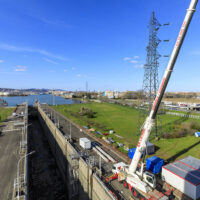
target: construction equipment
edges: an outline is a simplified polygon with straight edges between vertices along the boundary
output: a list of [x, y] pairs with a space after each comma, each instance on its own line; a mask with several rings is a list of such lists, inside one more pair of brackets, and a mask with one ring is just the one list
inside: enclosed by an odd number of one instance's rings
[[186, 34], [198, 1], [199, 0], [192, 0], [188, 9], [179, 34], [172, 53], [167, 67], [166, 69], [161, 83], [155, 99], [150, 113], [145, 122], [143, 126], [141, 135], [133, 158], [129, 168], [124, 167], [118, 174], [118, 181], [124, 181], [124, 186], [130, 189], [135, 197], [139, 197], [141, 199], [168, 199], [167, 194], [172, 193], [168, 191], [165, 195], [158, 192], [156, 196], [152, 191], [156, 188], [156, 179], [155, 175], [147, 171], [144, 171], [144, 162], [142, 162], [140, 169], [138, 166], [143, 153], [145, 153], [147, 145], [148, 140], [152, 129], [157, 112], [167, 86], [176, 61], [184, 39]]
[[105, 181], [109, 182], [118, 178], [118, 174], [116, 173], [114, 174], [113, 174], [105, 179], [107, 180]]

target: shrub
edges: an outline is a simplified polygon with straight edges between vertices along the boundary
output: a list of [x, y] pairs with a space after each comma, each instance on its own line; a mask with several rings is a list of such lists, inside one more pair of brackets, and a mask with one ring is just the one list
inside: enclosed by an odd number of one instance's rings
[[163, 138], [167, 139], [178, 138], [185, 137], [187, 135], [188, 131], [187, 129], [183, 128], [179, 129], [176, 129], [173, 131], [169, 133], [170, 132], [167, 132], [163, 133]]
[[191, 122], [190, 127], [191, 129], [200, 130], [200, 124], [196, 122]]
[[94, 115], [95, 113], [90, 109], [85, 107], [81, 107], [80, 111], [78, 112], [80, 116], [87, 116], [89, 118], [94, 118], [95, 116]]
[[165, 133], [164, 132], [162, 137], [166, 139], [169, 139], [170, 138], [170, 134], [166, 132]]

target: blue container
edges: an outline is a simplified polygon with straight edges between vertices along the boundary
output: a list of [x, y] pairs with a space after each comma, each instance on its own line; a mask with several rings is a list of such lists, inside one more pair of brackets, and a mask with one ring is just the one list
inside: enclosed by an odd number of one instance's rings
[[102, 135], [102, 133], [98, 131], [95, 131], [96, 134], [101, 135]]
[[[129, 149], [129, 155], [128, 153], [129, 157], [129, 158], [133, 159], [134, 153], [135, 155], [136, 148], [133, 148]], [[142, 154], [142, 158], [143, 156], [145, 154]]]
[[164, 163], [164, 160], [158, 157], [154, 156], [153, 157], [147, 158], [146, 161], [146, 169], [150, 171], [155, 174], [161, 173], [160, 172], [162, 167]]
[[195, 132], [194, 136], [196, 137], [200, 137], [200, 132]]
[[132, 159], [135, 153], [136, 149], [137, 148], [132, 148], [130, 149], [129, 150], [129, 155], [128, 153], [129, 157], [130, 158]]

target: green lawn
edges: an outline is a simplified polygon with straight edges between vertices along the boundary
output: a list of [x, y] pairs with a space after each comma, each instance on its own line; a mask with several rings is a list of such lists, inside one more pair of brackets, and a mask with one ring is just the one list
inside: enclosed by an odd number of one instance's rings
[[200, 139], [193, 136], [187, 136], [187, 137], [171, 139], [162, 139], [156, 142], [157, 141], [152, 142], [159, 148], [156, 152], [156, 155], [168, 161], [173, 161], [190, 155], [200, 159]]
[[[136, 136], [138, 116], [138, 110], [134, 108], [113, 104], [103, 103], [89, 103], [87, 104], [82, 104], [62, 105], [54, 106], [55, 109], [72, 120], [76, 123], [82, 126], [86, 126], [90, 122], [96, 122], [100, 125], [105, 126], [108, 130], [112, 129], [116, 132], [112, 135], [113, 139], [131, 147], [135, 147], [138, 140], [138, 136]], [[150, 141], [154, 143], [158, 148], [156, 155], [161, 157], [165, 159], [173, 160], [178, 159], [187, 155], [192, 155], [196, 157], [200, 158], [200, 139], [198, 139], [193, 136], [187, 136], [187, 137], [171, 139], [162, 139], [158, 141], [154, 141], [152, 136]], [[191, 119], [185, 118], [181, 118], [176, 116], [168, 115], [161, 115], [162, 127], [162, 132], [167, 132], [174, 131], [174, 124], [177, 124], [177, 128], [182, 124], [186, 124], [192, 122], [200, 123], [200, 120]], [[85, 116], [77, 117], [77, 114], [82, 106], [92, 109], [96, 113], [94, 118], [88, 118]], [[102, 132], [108, 132], [97, 126], [95, 128], [95, 123], [93, 127]], [[115, 134], [122, 136], [123, 138], [121, 139], [115, 136]]]
[[11, 114], [14, 110], [15, 108], [1, 107], [0, 108], [0, 126], [4, 120], [5, 121], [6, 118], [10, 115], [11, 115]]
[[[135, 145], [137, 140], [136, 138], [137, 122], [137, 110], [131, 108], [113, 104], [103, 103], [91, 103], [87, 104], [77, 104], [67, 105], [55, 106], [54, 108], [77, 123], [84, 126], [88, 124], [87, 123], [88, 118], [86, 117], [77, 118], [71, 115], [70, 116], [70, 112], [78, 112], [82, 106], [90, 108], [95, 112], [96, 112], [95, 116], [96, 117], [88, 120], [96, 122], [106, 126], [109, 129], [113, 129], [118, 135], [123, 136], [125, 141], [130, 142], [130, 140], [135, 143], [132, 145]], [[97, 129], [102, 132], [107, 132], [100, 129]]]

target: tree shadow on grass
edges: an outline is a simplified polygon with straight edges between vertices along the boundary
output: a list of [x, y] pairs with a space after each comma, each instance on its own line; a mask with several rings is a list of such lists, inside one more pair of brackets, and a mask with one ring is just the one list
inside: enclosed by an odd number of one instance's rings
[[186, 117], [180, 117], [180, 118], [173, 121], [169, 122], [165, 124], [162, 124], [162, 130], [166, 130], [164, 129], [173, 124], [181, 124], [189, 119], [189, 115], [190, 113], [189, 111], [186, 115], [188, 116]]
[[187, 152], [191, 149], [200, 144], [200, 140], [198, 141], [189, 147], [186, 148], [182, 150], [176, 154], [167, 159], [168, 164], [170, 162], [171, 162], [175, 161], [178, 157]]

